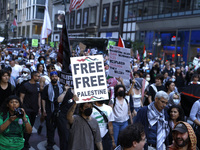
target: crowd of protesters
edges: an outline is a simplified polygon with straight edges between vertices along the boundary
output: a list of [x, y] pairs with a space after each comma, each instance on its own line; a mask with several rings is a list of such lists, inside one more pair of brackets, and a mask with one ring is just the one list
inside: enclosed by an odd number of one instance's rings
[[[60, 150], [91, 150], [95, 149], [102, 150], [122, 149], [139, 150], [145, 149], [154, 150], [159, 150], [170, 149], [174, 150], [181, 149], [196, 150], [200, 145], [200, 100], [196, 101], [191, 108], [189, 116], [185, 115], [182, 105], [181, 93], [184, 88], [200, 84], [199, 79], [200, 69], [195, 69], [192, 64], [186, 65], [184, 61], [177, 65], [170, 61], [166, 61], [157, 59], [153, 60], [146, 58], [141, 62], [133, 57], [130, 61], [131, 74], [129, 79], [116, 78], [109, 75], [109, 55], [103, 55], [109, 95], [109, 100], [85, 103], [77, 105], [75, 101], [79, 99], [74, 93], [73, 89], [66, 85], [62, 85], [59, 81], [59, 72], [62, 71], [62, 64], [56, 61], [57, 51], [51, 48], [47, 50], [37, 49], [30, 49], [11, 54], [6, 48], [1, 51], [0, 82], [0, 149], [25, 150], [30, 148], [31, 144], [29, 140], [37, 115], [41, 116], [38, 131], [39, 135], [45, 123], [46, 124], [47, 150], [52, 150], [55, 143], [54, 138], [56, 127], [58, 131]], [[86, 51], [78, 56], [86, 56], [91, 55]], [[76, 52], [72, 50], [72, 57], [76, 57]], [[22, 109], [17, 111], [17, 107]], [[21, 112], [22, 116], [17, 113]], [[186, 121], [190, 120], [190, 124]]]

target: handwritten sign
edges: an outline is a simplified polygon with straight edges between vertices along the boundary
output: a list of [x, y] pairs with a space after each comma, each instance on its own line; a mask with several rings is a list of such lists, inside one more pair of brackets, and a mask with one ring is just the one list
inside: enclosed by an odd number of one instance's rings
[[110, 63], [109, 72], [109, 76], [118, 77], [122, 77], [124, 79], [129, 79], [130, 75], [130, 61], [131, 57], [130, 53], [130, 49], [120, 47], [116, 46], [110, 46], [110, 51], [109, 55]]
[[73, 81], [72, 74], [67, 73], [63, 72], [60, 72], [59, 76], [60, 78], [60, 80], [59, 80], [61, 84], [66, 85], [67, 84], [71, 87], [73, 87]]
[[101, 55], [97, 55], [93, 56], [75, 57], [71, 57], [71, 64], [73, 80], [75, 94], [79, 97], [79, 101], [76, 102], [78, 103], [90, 102], [95, 101], [106, 100], [108, 99], [108, 95], [106, 79], [105, 73], [103, 60], [103, 56]]

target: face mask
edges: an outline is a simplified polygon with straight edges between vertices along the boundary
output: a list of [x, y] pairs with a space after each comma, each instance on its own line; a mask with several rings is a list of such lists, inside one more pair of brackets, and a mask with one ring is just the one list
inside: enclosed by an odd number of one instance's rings
[[9, 61], [4, 62], [7, 64], [9, 64]]
[[85, 117], [86, 116], [90, 116], [92, 113], [92, 108], [88, 108], [84, 110]]
[[179, 99], [173, 99], [174, 104], [177, 105], [181, 102], [180, 101]]
[[150, 81], [150, 78], [146, 78], [147, 81]]
[[43, 64], [44, 64], [44, 60], [41, 60], [40, 63]]
[[34, 60], [32, 59], [31, 58], [30, 63], [34, 63]]
[[173, 78], [171, 80], [172, 82], [176, 82], [174, 81], [177, 79]]
[[119, 91], [118, 94], [118, 96], [123, 97], [125, 95], [124, 91]]
[[18, 57], [18, 60], [22, 60], [22, 58], [20, 57]]

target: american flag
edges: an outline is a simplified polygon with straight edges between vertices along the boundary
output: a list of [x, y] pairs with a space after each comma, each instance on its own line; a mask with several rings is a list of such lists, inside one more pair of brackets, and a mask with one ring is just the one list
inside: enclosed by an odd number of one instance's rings
[[71, 0], [70, 3], [69, 12], [70, 12], [74, 9], [76, 8], [77, 9], [82, 5], [85, 0]]

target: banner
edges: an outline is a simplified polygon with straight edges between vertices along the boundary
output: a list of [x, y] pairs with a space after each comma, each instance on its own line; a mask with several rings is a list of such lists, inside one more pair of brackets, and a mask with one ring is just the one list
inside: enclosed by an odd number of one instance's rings
[[120, 47], [116, 46], [110, 46], [109, 60], [110, 60], [109, 72], [109, 76], [116, 77], [122, 77], [124, 79], [129, 79], [130, 75], [130, 61], [131, 57], [130, 53], [130, 49]]
[[60, 72], [59, 75], [60, 80], [59, 78], [60, 83], [64, 85], [67, 84], [71, 87], [73, 87], [73, 81], [72, 74], [63, 72]]
[[38, 47], [38, 39], [32, 39], [32, 47]]
[[94, 56], [75, 57], [71, 57], [71, 66], [72, 70], [73, 82], [75, 94], [79, 97], [79, 101], [76, 102], [78, 103], [90, 102], [95, 101], [106, 100], [108, 99], [108, 95], [106, 79], [104, 67], [103, 55], [96, 55]]

